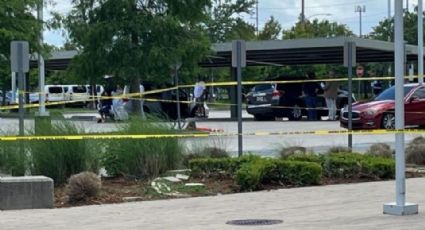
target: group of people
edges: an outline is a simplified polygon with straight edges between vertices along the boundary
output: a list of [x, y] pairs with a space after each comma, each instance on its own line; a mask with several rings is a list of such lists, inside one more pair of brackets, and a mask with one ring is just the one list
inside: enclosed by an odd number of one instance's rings
[[[106, 121], [107, 117], [111, 117], [111, 118], [120, 120], [127, 116], [129, 115], [121, 114], [127, 112], [122, 108], [120, 107], [123, 107], [123, 100], [119, 96], [123, 94], [123, 90], [121, 86], [117, 85], [116, 87], [106, 87], [104, 92], [101, 95], [100, 101], [99, 108], [100, 119], [98, 119], [98, 123], [103, 123]], [[119, 116], [120, 117], [115, 117], [115, 116]], [[115, 109], [115, 111], [112, 110]]]
[[[313, 81], [317, 78], [316, 77], [314, 72], [308, 72], [306, 75], [307, 80], [314, 80], [305, 82], [303, 86], [303, 92], [305, 96], [305, 102], [307, 110], [308, 119], [313, 121], [318, 119], [317, 114], [316, 106], [317, 100], [317, 93], [323, 89], [323, 95], [325, 99], [328, 111], [328, 120], [336, 120], [336, 114], [337, 110], [336, 101], [338, 95], [338, 91], [340, 82], [338, 80], [332, 81], [332, 79], [335, 79], [335, 72], [331, 71], [329, 73], [329, 81], [321, 85], [317, 81]], [[382, 92], [383, 86], [381, 81], [377, 80], [371, 83], [372, 91], [373, 95], [376, 96]]]

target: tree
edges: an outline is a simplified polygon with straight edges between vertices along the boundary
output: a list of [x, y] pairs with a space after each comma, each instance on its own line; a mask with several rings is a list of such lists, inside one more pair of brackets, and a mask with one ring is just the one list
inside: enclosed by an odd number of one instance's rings
[[278, 21], [277, 21], [272, 15], [269, 20], [265, 23], [264, 27], [261, 32], [260, 30], [258, 37], [258, 40], [276, 40], [282, 30], [282, 27]]
[[38, 42], [39, 35], [42, 28], [42, 22], [38, 21], [33, 14], [40, 0], [28, 0], [24, 1], [20, 0], [9, 0], [7, 1], [0, 1], [0, 78], [0, 82], [3, 91], [5, 91], [10, 81], [10, 43], [14, 40], [24, 40], [29, 42], [30, 48], [30, 52], [40, 52], [42, 49]]
[[255, 27], [242, 19], [241, 14], [251, 14], [253, 7], [255, 3], [255, 0], [239, 0], [235, 1], [229, 0], [214, 0], [213, 6], [209, 9], [207, 21], [206, 19], [205, 24], [205, 29], [207, 30], [210, 41], [214, 43], [217, 42], [223, 42], [230, 41], [236, 39], [255, 40]]
[[[404, 39], [410, 44], [417, 44], [417, 7], [414, 12], [404, 12], [403, 19], [404, 17]], [[373, 30], [368, 37], [373, 39], [387, 41], [389, 37], [392, 40], [394, 33], [394, 18], [387, 19], [379, 22], [379, 24], [375, 27], [373, 27]]]
[[[206, 11], [210, 6], [210, 0], [204, 0], [197, 1], [189, 0], [73, 0], [73, 9], [69, 15], [62, 20], [72, 42], [78, 45], [80, 52], [72, 67], [77, 72], [86, 72], [98, 77], [104, 74], [112, 74], [123, 81], [131, 82], [130, 92], [139, 92], [140, 79], [161, 82], [170, 82], [170, 67], [181, 61], [184, 68], [191, 68], [208, 52], [210, 46], [206, 36], [203, 32], [200, 24], [206, 17]], [[139, 103], [133, 103], [133, 112], [140, 111]]]
[[285, 39], [309, 38], [327, 37], [344, 36], [353, 36], [354, 34], [349, 30], [347, 26], [343, 24], [339, 24], [336, 22], [332, 22], [325, 20], [320, 21], [317, 19], [312, 20], [314, 21], [305, 20], [304, 24], [300, 21], [295, 24], [291, 29], [283, 31], [283, 35], [282, 38]]

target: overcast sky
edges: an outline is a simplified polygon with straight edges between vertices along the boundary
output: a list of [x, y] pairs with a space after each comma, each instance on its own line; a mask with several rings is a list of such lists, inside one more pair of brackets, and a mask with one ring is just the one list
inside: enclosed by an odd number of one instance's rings
[[[359, 13], [354, 12], [355, 6], [365, 6], [366, 10], [362, 17], [363, 24], [362, 28], [363, 34], [368, 34], [377, 23], [386, 18], [388, 13], [388, 0], [342, 0], [338, 1], [332, 0], [305, 0], [305, 17], [311, 19], [315, 18], [322, 19], [326, 19], [347, 25], [355, 34], [359, 34]], [[259, 27], [261, 28], [270, 16], [274, 16], [282, 25], [284, 29], [290, 28], [297, 21], [301, 11], [301, 0], [259, 0]], [[70, 0], [52, 0], [57, 3], [53, 6], [48, 6], [45, 10], [45, 19], [50, 17], [48, 13], [53, 10], [65, 14], [71, 9]], [[60, 31], [45, 31], [45, 42], [55, 45], [61, 46], [65, 39]], [[406, 6], [406, 1], [408, 1], [410, 12], [416, 6], [417, 0], [404, 0], [404, 6]], [[246, 20], [255, 25], [255, 15], [251, 16], [245, 16]], [[390, 1], [393, 5], [394, 0]]]

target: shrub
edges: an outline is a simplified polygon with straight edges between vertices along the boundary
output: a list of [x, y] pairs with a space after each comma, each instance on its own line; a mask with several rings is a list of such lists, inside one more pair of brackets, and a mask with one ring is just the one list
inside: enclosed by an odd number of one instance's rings
[[406, 162], [408, 163], [420, 165], [425, 165], [425, 138], [421, 136], [417, 137], [409, 143], [406, 149]]
[[274, 165], [272, 161], [268, 159], [258, 159], [253, 161], [242, 164], [239, 170], [237, 170], [235, 179], [236, 183], [240, 186], [241, 190], [248, 191], [255, 190], [259, 188], [262, 181], [263, 181], [263, 177], [268, 171], [272, 171]]
[[307, 149], [305, 147], [301, 146], [290, 146], [288, 147], [284, 147], [280, 149], [279, 155], [283, 158], [285, 158], [289, 156], [296, 155], [300, 155], [305, 154], [307, 153]]
[[313, 162], [321, 164], [322, 163], [324, 159], [324, 155], [320, 155], [312, 153], [306, 153], [302, 154], [296, 154], [281, 158], [285, 160], [296, 161]]
[[328, 155], [324, 157], [324, 161], [322, 165], [325, 173], [325, 176], [331, 178], [338, 178], [355, 179], [363, 177], [369, 177], [385, 179], [394, 177], [395, 166], [395, 162], [392, 158], [388, 158], [372, 156], [363, 154], [353, 153], [334, 153]]
[[261, 157], [254, 155], [245, 155], [238, 158], [199, 158], [193, 159], [189, 161], [189, 168], [191, 169], [194, 176], [214, 176], [221, 175], [234, 176], [235, 172], [240, 168], [242, 164], [249, 162], [255, 161], [261, 159]]
[[[102, 161], [108, 174], [112, 176], [124, 175], [139, 178], [153, 178], [170, 169], [175, 169], [181, 164], [183, 157], [183, 147], [175, 136], [170, 138], [158, 138], [136, 139], [115, 139], [108, 142], [104, 156]], [[146, 134], [159, 135], [164, 134], [177, 133], [157, 120], [144, 120], [138, 117], [133, 117], [129, 122], [121, 127], [119, 131], [113, 134]]]
[[[86, 140], [36, 140], [29, 142], [31, 157], [31, 173], [34, 175], [44, 175], [50, 177], [54, 180], [55, 185], [60, 185], [66, 183], [67, 178], [74, 174], [88, 170], [97, 171], [99, 164], [98, 157], [100, 148], [97, 149], [93, 144], [96, 141]], [[62, 120], [54, 123], [50, 127], [44, 126], [38, 128], [46, 130], [38, 130], [41, 134], [38, 135], [79, 135], [84, 134], [83, 130], [78, 128], [71, 122]], [[33, 135], [35, 133], [31, 131]]]
[[274, 168], [266, 173], [265, 180], [274, 180], [287, 185], [294, 185], [301, 186], [319, 184], [321, 180], [322, 174], [322, 170], [321, 165], [313, 162], [286, 161], [282, 160], [274, 160]]
[[384, 157], [388, 158], [392, 158], [394, 153], [394, 152], [388, 144], [382, 143], [377, 143], [370, 146], [366, 153], [369, 155], [376, 156]]
[[353, 151], [348, 147], [342, 146], [341, 146], [335, 146], [331, 147], [328, 151], [328, 153], [349, 153]]
[[69, 202], [77, 202], [92, 197], [96, 196], [100, 190], [101, 186], [101, 181], [99, 177], [95, 174], [91, 172], [83, 172], [78, 174], [77, 174], [70, 177], [68, 184], [66, 187], [66, 193], [69, 198]]
[[184, 159], [183, 165], [186, 166], [188, 166], [189, 161], [193, 159], [200, 158], [208, 158], [206, 157], [213, 158], [226, 158], [230, 157], [228, 152], [226, 150], [216, 147], [205, 147], [201, 149], [190, 153], [189, 154], [185, 154]]

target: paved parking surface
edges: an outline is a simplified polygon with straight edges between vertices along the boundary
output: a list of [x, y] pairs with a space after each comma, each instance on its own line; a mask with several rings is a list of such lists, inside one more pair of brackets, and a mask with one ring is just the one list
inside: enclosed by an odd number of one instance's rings
[[[408, 216], [391, 216], [382, 214], [383, 203], [394, 201], [394, 181], [298, 188], [206, 197], [139, 202], [109, 205], [102, 205], [60, 209], [42, 210], [0, 211], [0, 230], [19, 230], [23, 229], [40, 230], [99, 230], [112, 230], [123, 229], [127, 230], [170, 229], [178, 230], [199, 229], [260, 229], [323, 230], [333, 229], [356, 230], [383, 230], [415, 230], [424, 229], [425, 223], [425, 212], [421, 211], [425, 204], [425, 178], [407, 179], [407, 193], [408, 201], [419, 204], [420, 211], [418, 215]], [[279, 219], [285, 221], [281, 224], [277, 225], [250, 227], [244, 227], [225, 225], [227, 221], [237, 219], [250, 219], [253, 218]]]

